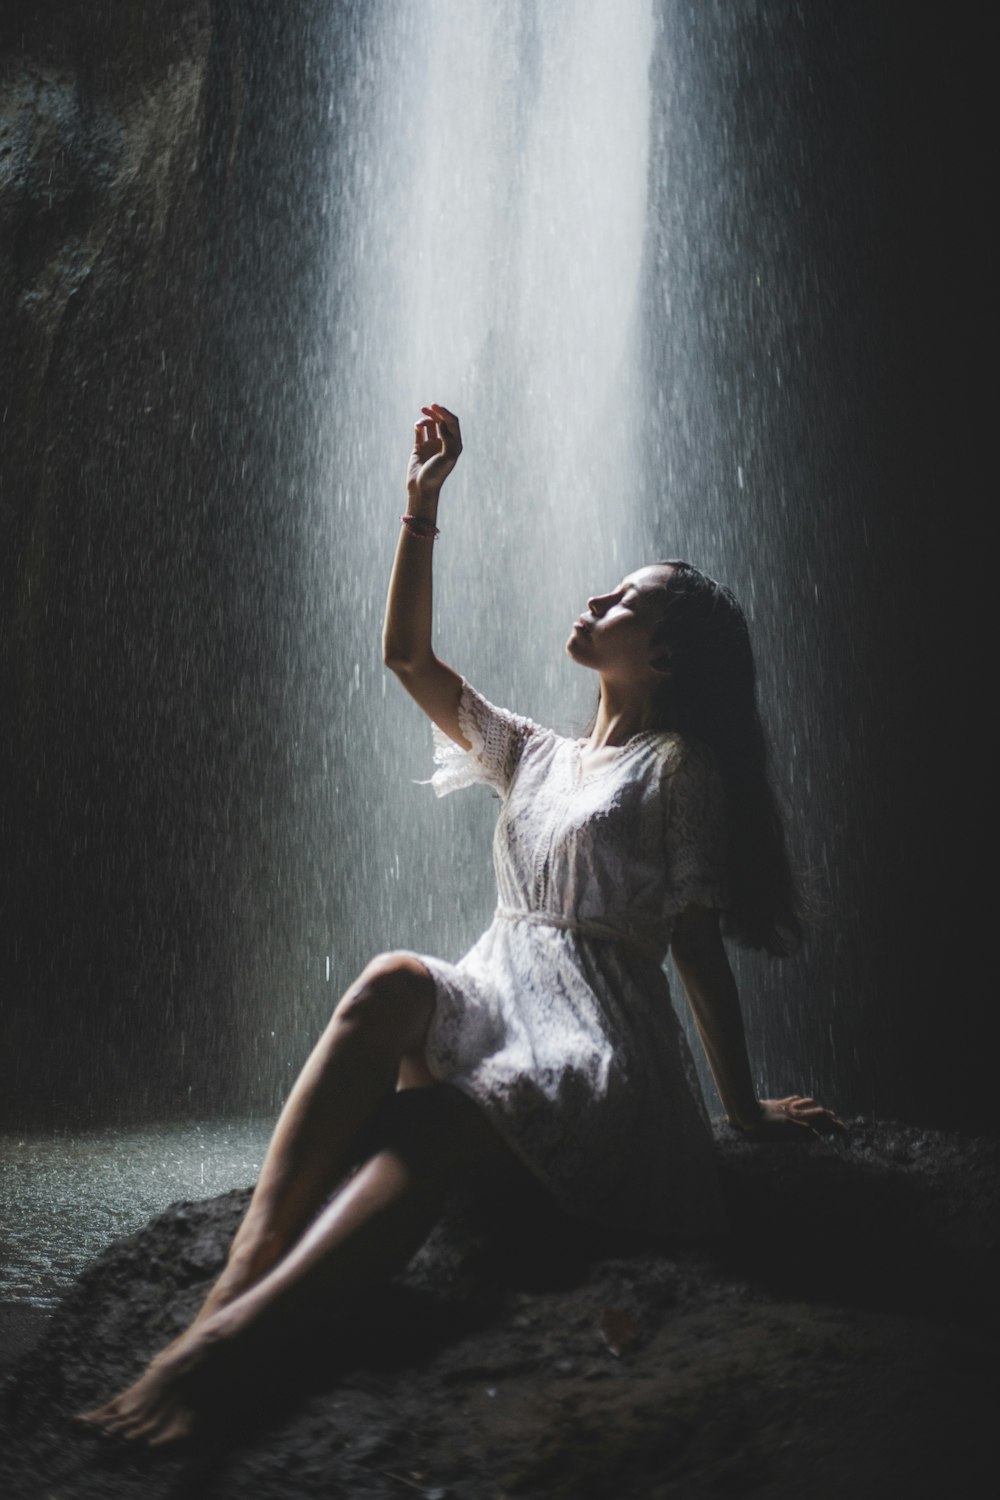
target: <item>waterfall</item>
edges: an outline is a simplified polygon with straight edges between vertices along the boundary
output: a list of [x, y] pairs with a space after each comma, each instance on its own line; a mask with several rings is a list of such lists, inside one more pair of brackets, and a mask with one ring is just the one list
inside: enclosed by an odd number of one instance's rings
[[370, 7], [352, 39], [349, 85], [333, 103], [339, 129], [330, 193], [332, 223], [328, 314], [334, 366], [319, 414], [313, 505], [300, 566], [313, 743], [298, 763], [298, 842], [307, 850], [301, 968], [312, 998], [299, 1002], [299, 1036], [288, 1042], [288, 985], [277, 973], [273, 1027], [299, 1056], [329, 1003], [374, 952], [403, 945], [456, 958], [485, 927], [494, 902], [488, 843], [495, 804], [484, 796], [438, 801], [413, 781], [431, 774], [430, 726], [382, 666], [379, 653], [381, 611], [403, 503], [405, 462], [421, 403], [438, 399], [461, 416], [466, 451], [443, 496], [436, 556], [436, 645], [442, 657], [497, 700], [564, 729], [587, 719], [597, 686], [563, 652], [571, 625], [590, 593], [608, 588], [640, 561], [635, 548], [641, 475], [633, 424], [641, 390], [639, 326], [647, 190], [651, 9], [647, 1], [539, 0], [535, 3], [441, 0], [420, 7], [387, 2]]
[[[767, 90], [751, 95], [760, 118], [740, 133], [748, 102], [739, 78], [767, 48], [767, 78], [797, 77], [799, 44], [776, 11], [757, 25], [746, 15], [642, 0], [383, 1], [355, 13], [353, 30], [330, 34], [341, 77], [329, 104], [336, 143], [324, 188], [330, 249], [323, 320], [329, 360], [326, 383], [311, 379], [315, 432], [298, 567], [296, 750], [275, 860], [285, 866], [293, 964], [272, 942], [253, 971], [263, 1002], [263, 1043], [245, 1064], [281, 1092], [337, 996], [374, 953], [399, 946], [457, 958], [485, 928], [495, 900], [488, 848], [496, 804], [479, 795], [438, 801], [415, 782], [430, 775], [429, 725], [380, 663], [380, 625], [413, 422], [427, 399], [441, 401], [461, 416], [466, 452], [443, 494], [435, 559], [436, 649], [491, 698], [563, 731], [578, 731], [591, 712], [597, 684], [564, 654], [568, 628], [590, 594], [656, 557], [685, 555], [733, 585], [751, 617], [782, 782], [790, 786], [795, 850], [811, 868], [830, 864], [830, 826], [814, 815], [838, 773], [825, 703], [804, 716], [795, 700], [819, 687], [829, 646], [815, 602], [819, 563], [796, 491], [830, 483], [818, 459], [802, 455], [807, 398], [824, 411], [837, 372], [814, 374], [805, 330], [822, 291], [794, 206], [804, 187], [795, 110]], [[797, 998], [813, 984], [809, 966], [736, 956], [753, 1049], [763, 1076], [821, 1088], [833, 1048], [805, 1042]]]
[[[376, 6], [358, 70], [375, 99], [360, 131], [347, 139], [337, 172], [350, 171], [350, 228], [337, 278], [337, 334], [350, 419], [366, 437], [350, 458], [357, 471], [344, 476], [333, 451], [333, 481], [348, 479], [341, 504], [330, 515], [335, 529], [364, 493], [368, 574], [376, 545], [385, 556], [411, 426], [422, 401], [440, 399], [463, 418], [467, 452], [445, 496], [438, 558], [443, 651], [456, 624], [455, 650], [472, 652], [466, 669], [486, 671], [500, 694], [516, 692], [539, 712], [565, 711], [577, 700], [559, 651], [584, 597], [617, 570], [640, 477], [631, 423], [640, 388], [637, 333], [647, 194], [651, 14], [646, 0], [615, 7], [593, 0], [502, 4], [495, 0], [436, 0], [428, 6]], [[510, 615], [511, 588], [522, 607], [530, 607], [530, 638]], [[496, 619], [511, 626], [497, 638]]]

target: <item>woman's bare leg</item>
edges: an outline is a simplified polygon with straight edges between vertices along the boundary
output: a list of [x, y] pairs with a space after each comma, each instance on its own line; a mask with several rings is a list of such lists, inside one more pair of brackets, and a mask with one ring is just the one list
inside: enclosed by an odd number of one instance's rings
[[438, 1085], [413, 1102], [422, 1107], [397, 1110], [384, 1145], [358, 1171], [276, 1266], [241, 1294], [191, 1326], [187, 1333], [154, 1361], [137, 1383], [91, 1417], [106, 1430], [156, 1447], [189, 1435], [206, 1389], [224, 1390], [237, 1361], [242, 1372], [309, 1316], [335, 1311], [356, 1288], [383, 1279], [405, 1263], [425, 1237], [439, 1210], [443, 1187], [454, 1167], [481, 1164], [516, 1166], [507, 1148], [473, 1104], [446, 1085]]
[[[270, 1271], [299, 1238], [327, 1195], [353, 1164], [358, 1146], [380, 1105], [393, 1094], [403, 1059], [410, 1059], [416, 1076], [426, 1076], [422, 1047], [434, 1006], [434, 983], [425, 967], [409, 955], [389, 954], [374, 960], [347, 991], [298, 1078], [280, 1116], [248, 1209], [230, 1248], [227, 1263], [195, 1319], [193, 1329], [239, 1297]], [[190, 1328], [156, 1357], [149, 1369], [154, 1371], [188, 1343]], [[106, 1427], [122, 1397], [83, 1418]]]
[[197, 1316], [202, 1320], [243, 1292], [282, 1257], [306, 1227], [319, 1205], [354, 1163], [357, 1147], [381, 1102], [395, 1089], [402, 1065], [412, 1058], [411, 1072], [430, 1079], [422, 1062], [423, 1044], [434, 1006], [434, 985], [426, 968], [411, 956], [388, 954], [374, 960], [345, 994], [299, 1076], [279, 1118], [247, 1213], [232, 1243], [225, 1268]]

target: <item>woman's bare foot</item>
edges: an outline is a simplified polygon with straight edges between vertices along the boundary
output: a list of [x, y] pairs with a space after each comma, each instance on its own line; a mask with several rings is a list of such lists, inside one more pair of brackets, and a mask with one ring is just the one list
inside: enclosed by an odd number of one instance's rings
[[193, 1327], [156, 1356], [138, 1380], [103, 1406], [79, 1415], [76, 1420], [109, 1435], [157, 1447], [188, 1439], [194, 1431], [199, 1413], [211, 1395], [212, 1382], [227, 1346], [215, 1330]]
[[242, 1361], [251, 1348], [259, 1355], [259, 1344], [267, 1345], [267, 1333], [258, 1326], [244, 1299], [269, 1273], [287, 1248], [287, 1238], [274, 1233], [237, 1239], [224, 1268], [190, 1326], [155, 1356], [138, 1380], [107, 1403], [74, 1419], [92, 1430], [157, 1447], [187, 1439], [203, 1424], [205, 1407], [219, 1408], [234, 1399], [237, 1386], [245, 1396], [247, 1368], [241, 1369], [232, 1356], [238, 1353]]

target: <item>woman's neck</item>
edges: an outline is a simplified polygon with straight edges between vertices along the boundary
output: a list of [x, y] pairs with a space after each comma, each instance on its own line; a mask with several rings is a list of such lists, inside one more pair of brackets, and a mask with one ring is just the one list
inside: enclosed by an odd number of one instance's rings
[[623, 745], [631, 738], [649, 727], [652, 694], [638, 690], [633, 686], [625, 686], [602, 679], [599, 704], [594, 725], [587, 742], [587, 750], [594, 751]]

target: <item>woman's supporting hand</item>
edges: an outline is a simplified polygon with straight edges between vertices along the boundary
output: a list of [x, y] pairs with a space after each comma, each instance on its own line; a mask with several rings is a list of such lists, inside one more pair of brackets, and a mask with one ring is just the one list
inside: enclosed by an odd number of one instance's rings
[[804, 1131], [814, 1135], [846, 1132], [846, 1126], [833, 1112], [817, 1104], [813, 1097], [793, 1095], [780, 1100], [759, 1099], [760, 1119], [750, 1127], [742, 1126], [742, 1132], [754, 1139], [802, 1139]]
[[407, 492], [411, 501], [436, 497], [448, 475], [452, 472], [462, 451], [462, 442], [458, 417], [443, 407], [436, 403], [422, 408], [423, 418], [415, 424], [414, 444], [407, 469]]

